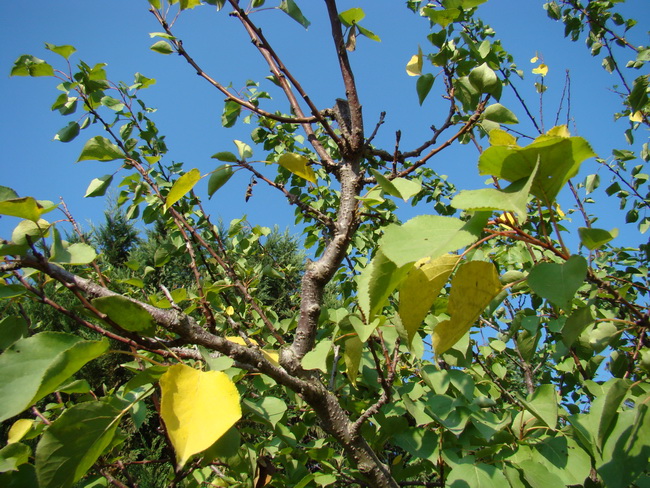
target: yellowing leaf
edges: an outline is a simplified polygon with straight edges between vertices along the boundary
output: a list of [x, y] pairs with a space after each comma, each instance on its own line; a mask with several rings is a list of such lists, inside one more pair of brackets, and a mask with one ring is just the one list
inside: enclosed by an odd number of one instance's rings
[[[244, 346], [247, 346], [246, 342], [242, 337], [236, 336], [229, 336], [225, 338], [231, 342]], [[257, 346], [258, 344], [257, 340], [252, 339], [248, 339], [250, 343]]]
[[232, 306], [228, 306], [225, 311], [227, 315], [232, 316], [234, 313], [234, 308]]
[[643, 120], [643, 114], [641, 111], [637, 111], [634, 113], [629, 115], [629, 120], [632, 122], [642, 122]]
[[19, 419], [13, 424], [9, 430], [8, 435], [7, 444], [10, 444], [18, 442], [27, 434], [34, 424], [32, 420], [28, 419]]
[[415, 264], [400, 287], [399, 304], [399, 315], [407, 332], [409, 346], [414, 336], [448, 278], [459, 260], [459, 256], [448, 254], [432, 260], [426, 257]]
[[537, 55], [530, 59], [531, 64], [532, 63], [536, 63], [539, 59]]
[[216, 371], [203, 372], [182, 364], [171, 366], [160, 379], [161, 395], [161, 415], [166, 426], [168, 435], [176, 452], [177, 464], [180, 469], [191, 456], [208, 448], [227, 432], [241, 417], [240, 397], [235, 385], [224, 372]]
[[472, 261], [461, 266], [452, 279], [448, 308], [448, 312], [451, 318], [437, 325], [432, 335], [432, 344], [437, 355], [442, 354], [450, 348], [466, 334], [490, 302], [501, 290], [502, 286], [495, 268], [492, 263], [480, 261]]
[[511, 134], [501, 129], [494, 129], [489, 132], [489, 141], [491, 146], [517, 146], [517, 138]]
[[356, 382], [362, 355], [363, 344], [357, 335], [345, 340], [344, 359], [346, 367], [346, 374], [351, 383], [356, 386]]
[[545, 76], [547, 75], [548, 71], [548, 67], [547, 65], [542, 63], [538, 67], [533, 69], [532, 72], [534, 74], [539, 74], [544, 77]]
[[184, 174], [174, 183], [167, 196], [165, 203], [165, 210], [169, 209], [174, 204], [190, 191], [201, 178], [201, 172], [197, 169], [193, 169]]
[[423, 58], [421, 48], [418, 48], [418, 54], [412, 56], [408, 63], [407, 62], [406, 71], [409, 76], [418, 76], [422, 74]]
[[278, 163], [283, 167], [292, 173], [302, 178], [315, 184], [317, 180], [315, 173], [308, 164], [309, 160], [305, 157], [301, 155], [293, 153], [285, 153], [279, 158]]
[[[264, 357], [270, 361], [274, 366], [279, 366], [279, 351], [261, 349], [260, 351]], [[236, 336], [230, 336], [225, 338], [230, 341], [243, 346], [247, 346], [246, 341], [242, 337]], [[249, 342], [254, 346], [258, 346], [260, 344], [254, 339], [248, 338]]]

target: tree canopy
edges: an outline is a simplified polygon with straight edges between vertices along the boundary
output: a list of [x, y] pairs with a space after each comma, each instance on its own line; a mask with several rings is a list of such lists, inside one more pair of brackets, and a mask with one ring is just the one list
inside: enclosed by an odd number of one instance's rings
[[[57, 91], [52, 108], [67, 119], [54, 138], [65, 143], [86, 136], [75, 162], [102, 161], [102, 169], [84, 191], [87, 198], [117, 195], [103, 226], [85, 233], [67, 206], [0, 186], [0, 216], [14, 220], [14, 229], [0, 241], [0, 421], [7, 438], [0, 450], [0, 482], [3, 486], [68, 487], [220, 486], [261, 488], [265, 486], [634, 487], [650, 487], [650, 357], [648, 281], [650, 191], [647, 172], [650, 47], [634, 45], [638, 20], [623, 16], [622, 1], [547, 1], [539, 13], [563, 24], [566, 38], [582, 42], [610, 75], [621, 103], [613, 116], [626, 144], [599, 156], [586, 138], [575, 135], [581, 120], [572, 120], [569, 74], [558, 108], [545, 105], [549, 68], [542, 58], [515, 60], [494, 30], [479, 17], [487, 0], [403, 1], [390, 8], [411, 10], [413, 25], [428, 25], [429, 33], [404, 61], [405, 76], [413, 79], [413, 114], [427, 108], [427, 135], [410, 148], [402, 142], [402, 130], [385, 134], [386, 113], [373, 120], [365, 116], [352, 56], [364, 57], [364, 43], [380, 42], [382, 34], [365, 18], [372, 5], [344, 9], [337, 0], [322, 0], [318, 17], [306, 16], [305, 0], [149, 0], [147, 5], [160, 28], [151, 34], [153, 52], [174, 56], [174, 71], [184, 65], [190, 83], [207, 83], [223, 97], [222, 130], [247, 125], [250, 137], [216, 149], [210, 170], [173, 160], [146, 95], [156, 82], [138, 71], [130, 82], [112, 80], [107, 65], [82, 62], [72, 45], [45, 44], [46, 52], [19, 56], [10, 75], [51, 78]], [[194, 9], [217, 14], [214, 23], [236, 22], [250, 40], [269, 76], [236, 87], [209, 70], [177, 33], [177, 22]], [[309, 25], [325, 24], [329, 35], [309, 42], [329, 43], [338, 71], [317, 74], [343, 86], [345, 95], [321, 107], [291, 66], [300, 61], [279, 50], [265, 28], [266, 22]], [[237, 180], [236, 173], [247, 175], [241, 193], [248, 202], [261, 185], [278, 193], [295, 212], [300, 240], [242, 218], [223, 224], [207, 202]], [[485, 178], [483, 187], [445, 176], [436, 159], [454, 147], [465, 154], [463, 173]], [[626, 235], [626, 247], [616, 247], [617, 228], [600, 228], [604, 208]], [[535, 97], [521, 95], [532, 70]], [[546, 128], [543, 115], [553, 110], [556, 123]]]

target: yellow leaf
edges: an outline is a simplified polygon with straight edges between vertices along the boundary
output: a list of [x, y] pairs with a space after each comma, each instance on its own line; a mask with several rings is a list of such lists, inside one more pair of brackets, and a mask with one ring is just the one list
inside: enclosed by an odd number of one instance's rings
[[169, 209], [169, 208], [191, 190], [202, 177], [200, 171], [197, 169], [193, 169], [182, 175], [175, 183], [174, 183], [167, 196], [165, 203], [165, 210]]
[[175, 450], [178, 468], [182, 467], [191, 456], [208, 448], [229, 430], [241, 417], [240, 397], [235, 385], [225, 373], [217, 371], [203, 372], [182, 364], [178, 364], [169, 368], [160, 379], [161, 395], [161, 413], [171, 442]]
[[630, 114], [629, 116], [629, 120], [632, 122], [642, 122], [643, 120], [643, 114], [641, 111], [637, 111], [633, 114]]
[[279, 158], [278, 163], [283, 167], [292, 173], [302, 178], [315, 184], [317, 180], [315, 173], [308, 164], [309, 160], [305, 157], [301, 155], [293, 153], [285, 153]]
[[225, 311], [227, 315], [232, 316], [234, 313], [234, 308], [232, 306], [228, 306]]
[[534, 74], [539, 74], [543, 77], [547, 75], [549, 69], [547, 65], [542, 63], [538, 67], [533, 69], [532, 72]]
[[493, 263], [478, 261], [472, 261], [461, 266], [452, 279], [448, 308], [450, 319], [440, 323], [436, 326], [432, 335], [432, 344], [437, 355], [442, 354], [450, 348], [466, 334], [490, 302], [503, 289]]
[[400, 287], [399, 304], [399, 314], [408, 335], [408, 342], [409, 346], [418, 329], [459, 260], [459, 256], [448, 254], [432, 260], [426, 257], [415, 264]]
[[571, 135], [568, 129], [567, 125], [560, 125], [552, 128], [546, 133], [546, 136], [559, 137], [567, 138], [571, 137]]
[[530, 59], [531, 64], [532, 63], [536, 63], [539, 59], [537, 55]]
[[489, 139], [490, 145], [495, 146], [517, 146], [517, 138], [511, 134], [501, 129], [494, 129], [489, 132]]
[[[279, 352], [271, 350], [267, 350], [261, 349], [260, 351], [272, 364], [276, 366], [280, 366], [279, 361]], [[225, 338], [230, 341], [243, 346], [247, 346], [246, 342], [242, 337], [236, 336], [230, 336]], [[258, 346], [260, 344], [254, 339], [248, 338], [249, 342], [254, 346]]]
[[27, 434], [33, 425], [33, 421], [29, 419], [19, 419], [13, 424], [9, 430], [8, 435], [7, 444], [10, 444], [18, 442]]
[[[246, 342], [242, 337], [238, 336], [230, 336], [226, 337], [227, 340], [243, 346], [247, 346]], [[252, 339], [248, 339], [250, 343], [257, 346], [258, 344], [257, 340]]]
[[423, 58], [421, 48], [418, 48], [418, 55], [413, 55], [407, 64], [406, 71], [409, 76], [418, 76], [422, 74]]

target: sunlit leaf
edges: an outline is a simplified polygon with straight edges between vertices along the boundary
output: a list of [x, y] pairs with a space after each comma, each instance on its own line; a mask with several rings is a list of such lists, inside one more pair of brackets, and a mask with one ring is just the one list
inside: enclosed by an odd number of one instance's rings
[[490, 105], [484, 110], [483, 115], [484, 119], [495, 122], [501, 124], [515, 124], [519, 123], [518, 119], [515, 114], [505, 107], [498, 103]]
[[587, 262], [582, 256], [574, 255], [569, 258], [564, 264], [550, 263], [541, 263], [535, 266], [528, 275], [527, 281], [532, 290], [538, 295], [549, 300], [552, 303], [562, 308], [570, 308], [571, 301], [579, 287], [583, 284], [587, 273]]
[[576, 175], [583, 161], [596, 155], [591, 148], [587, 141], [579, 137], [564, 137], [554, 132], [553, 135], [541, 135], [529, 145], [523, 147], [498, 145], [487, 148], [479, 158], [479, 172], [483, 175], [492, 175], [513, 182], [529, 177], [539, 161], [539, 168], [530, 191], [536, 196], [542, 199], [545, 204], [550, 205], [569, 179]]
[[76, 51], [76, 47], [69, 45], [64, 45], [56, 46], [49, 43], [45, 43], [45, 48], [67, 59]]
[[201, 174], [199, 170], [195, 168], [182, 175], [173, 185], [166, 198], [165, 205], [165, 210], [169, 209], [173, 204], [177, 202], [187, 194], [198, 182], [201, 178]]
[[15, 61], [10, 73], [11, 76], [29, 76], [33, 77], [48, 76], [54, 76], [54, 71], [51, 65], [40, 59], [30, 55], [22, 55]]
[[70, 487], [77, 481], [82, 478], [112, 441], [118, 426], [122, 413], [114, 407], [104, 402], [95, 401], [77, 404], [68, 409], [48, 427], [39, 441], [36, 451], [35, 465], [40, 488], [65, 488]]
[[170, 44], [166, 41], [164, 40], [159, 40], [152, 45], [151, 44], [150, 49], [158, 53], [168, 55], [168, 54], [172, 54], [174, 51]]
[[618, 229], [615, 228], [609, 231], [603, 229], [580, 227], [578, 230], [581, 242], [588, 250], [596, 250], [609, 242], [618, 236]]
[[52, 392], [85, 364], [108, 350], [110, 344], [106, 338], [99, 341], [86, 341], [76, 335], [56, 332], [42, 332], [33, 336], [18, 340], [0, 355], [0, 399], [0, 422], [18, 414], [48, 394]]
[[432, 335], [432, 344], [437, 355], [442, 354], [450, 348], [466, 334], [492, 300], [503, 289], [493, 263], [478, 261], [471, 261], [460, 266], [452, 279], [448, 307], [448, 313], [451, 318], [438, 324], [435, 328]]
[[358, 289], [358, 302], [360, 309], [364, 312], [367, 323], [371, 322], [375, 316], [386, 304], [390, 296], [401, 282], [406, 276], [412, 266], [408, 263], [400, 267], [395, 264], [392, 260], [387, 259], [381, 249], [357, 277]]
[[419, 76], [422, 74], [423, 60], [423, 56], [422, 51], [420, 47], [418, 47], [418, 53], [412, 56], [406, 66], [406, 71], [409, 76]]
[[361, 21], [365, 16], [364, 11], [360, 8], [352, 8], [339, 13], [339, 18], [342, 23], [347, 27], [351, 27], [352, 25], [357, 23]]
[[543, 77], [547, 75], [549, 69], [547, 65], [542, 63], [537, 67], [533, 69], [532, 68], [532, 73], [541, 75]]
[[109, 161], [126, 158], [126, 155], [121, 151], [119, 147], [112, 143], [104, 137], [100, 136], [96, 136], [87, 141], [77, 161], [92, 160], [105, 161]]
[[457, 19], [461, 15], [461, 10], [457, 8], [451, 8], [439, 10], [433, 8], [425, 7], [422, 12], [434, 23], [439, 25], [444, 28]]
[[147, 336], [152, 336], [155, 334], [156, 324], [153, 318], [146, 309], [137, 303], [125, 297], [118, 295], [99, 297], [91, 300], [92, 305], [106, 315], [113, 321], [123, 329], [134, 332], [138, 332]]
[[29, 220], [36, 222], [40, 220], [40, 216], [50, 211], [57, 207], [52, 202], [38, 201], [31, 197], [23, 197], [21, 198], [16, 198], [0, 201], [0, 214], [3, 215], [13, 216]]
[[537, 169], [537, 167], [529, 178], [513, 183], [503, 190], [490, 188], [475, 190], [466, 190], [462, 191], [452, 199], [451, 204], [454, 208], [469, 210], [496, 210], [507, 211], [516, 213], [520, 223], [524, 223], [528, 218], [527, 205], [531, 188]]
[[385, 228], [384, 235], [380, 242], [381, 249], [386, 258], [392, 261], [399, 267], [409, 263], [413, 263], [425, 257], [435, 258], [444, 254], [458, 250], [474, 242], [482, 229], [482, 225], [473, 226], [474, 222], [464, 222], [457, 218], [429, 215], [424, 215], [413, 218], [402, 225], [393, 224]]
[[72, 244], [67, 243], [61, 239], [58, 229], [52, 227], [52, 244], [50, 250], [50, 261], [56, 263], [74, 265], [83, 265], [92, 262], [97, 256], [95, 250], [89, 245], [81, 242]]
[[353, 385], [356, 385], [359, 368], [362, 355], [363, 344], [359, 338], [360, 337], [354, 337], [346, 339], [345, 343], [343, 356], [346, 367], [346, 373], [348, 378]]
[[318, 181], [315, 173], [308, 164], [309, 160], [305, 157], [301, 155], [293, 153], [284, 153], [278, 160], [278, 164], [288, 170], [292, 173], [314, 184]]
[[247, 144], [243, 142], [238, 140], [233, 141], [237, 147], [239, 156], [242, 159], [246, 159], [252, 157], [253, 153], [252, 148]]
[[300, 9], [294, 0], [283, 0], [278, 8], [288, 14], [292, 18], [299, 23], [306, 29], [310, 26], [310, 21], [305, 18]]
[[410, 343], [450, 275], [459, 260], [459, 255], [444, 255], [434, 259], [424, 258], [416, 263], [400, 286], [399, 293], [399, 315], [408, 334], [408, 343]]
[[[173, 365], [160, 379], [161, 397], [161, 412], [168, 434], [176, 453], [177, 467], [182, 467], [191, 456], [208, 448], [229, 430], [241, 417], [241, 411], [239, 394], [235, 385], [224, 372], [216, 371], [203, 372], [182, 364]], [[219, 414], [214, 416], [214, 409], [218, 404]]]

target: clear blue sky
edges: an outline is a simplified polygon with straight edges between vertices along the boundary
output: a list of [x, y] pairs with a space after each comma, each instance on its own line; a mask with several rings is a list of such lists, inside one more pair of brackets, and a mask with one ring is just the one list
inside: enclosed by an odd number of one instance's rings
[[[0, 185], [12, 187], [21, 195], [57, 201], [61, 195], [78, 221], [87, 229], [90, 221], [101, 224], [104, 198], [83, 199], [87, 184], [95, 177], [114, 172], [116, 162], [75, 162], [86, 139], [98, 133], [94, 128], [67, 144], [51, 140], [56, 132], [70, 121], [49, 109], [58, 94], [53, 78], [10, 78], [8, 74], [16, 57], [29, 53], [58, 64], [63, 59], [44, 50], [43, 43], [74, 45], [78, 50], [71, 61], [105, 62], [110, 79], [131, 82], [136, 71], [157, 79], [158, 83], [141, 94], [150, 106], [159, 108], [155, 119], [171, 150], [169, 158], [207, 172], [220, 164], [209, 157], [217, 151], [234, 150], [233, 139], [250, 140], [251, 126], [240, 124], [229, 130], [219, 126], [224, 97], [197, 77], [178, 56], [163, 56], [148, 50], [153, 42], [147, 33], [161, 30], [143, 0], [74, 0], [56, 1], [37, 0], [30, 2], [6, 2], [0, 22], [0, 90], [4, 93], [0, 127], [2, 154]], [[600, 59], [591, 58], [582, 42], [572, 43], [562, 37], [563, 26], [546, 18], [541, 1], [490, 0], [479, 8], [486, 22], [492, 25], [508, 50], [512, 52], [527, 75], [518, 87], [537, 108], [529, 59], [538, 51], [550, 69], [546, 82], [551, 88], [546, 96], [546, 128], [551, 128], [567, 68], [571, 70], [571, 109], [578, 135], [584, 136], [605, 159], [614, 147], [626, 147], [622, 135], [624, 121], [614, 124], [611, 116], [618, 106], [618, 98], [608, 89], [617, 81], [600, 67]], [[389, 113], [375, 143], [391, 150], [396, 129], [402, 129], [402, 149], [417, 145], [428, 138], [430, 125], [442, 123], [446, 110], [435, 87], [423, 107], [418, 107], [414, 79], [407, 76], [403, 67], [420, 44], [427, 53], [427, 22], [418, 19], [397, 0], [349, 1], [340, 1], [340, 10], [362, 6], [367, 15], [362, 24], [383, 38], [380, 44], [361, 38], [352, 59], [364, 107], [366, 129], [371, 131], [382, 109]], [[286, 63], [321, 108], [329, 107], [343, 92], [334, 56], [322, 1], [302, 0], [299, 4], [313, 25], [306, 31], [279, 11], [264, 11], [255, 18]], [[214, 78], [240, 88], [247, 79], [262, 80], [268, 73], [237, 21], [207, 5], [183, 13], [175, 29], [188, 51]], [[246, 213], [253, 224], [287, 227], [293, 223], [293, 214], [280, 195], [257, 186], [251, 202], [243, 203], [248, 176], [241, 173], [230, 181], [208, 204], [209, 211], [227, 221]], [[467, 146], [442, 152], [432, 163], [436, 170], [464, 188], [480, 188], [484, 179], [476, 174], [477, 151]], [[650, 17], [650, 1], [630, 0], [625, 9], [642, 23]], [[0, 218], [0, 234], [5, 238], [16, 223], [15, 218]], [[632, 224], [621, 230], [631, 243], [639, 243], [636, 228]], [[585, 164], [576, 182], [597, 168], [592, 160]], [[507, 96], [503, 102], [524, 119], [522, 110]], [[635, 40], [638, 45], [649, 41], [644, 38]], [[525, 122], [521, 130], [532, 134]], [[264, 155], [259, 149], [254, 156], [263, 159]], [[619, 202], [611, 201], [612, 213]], [[206, 181], [197, 191], [205, 192]], [[604, 183], [610, 177], [601, 172]]]

